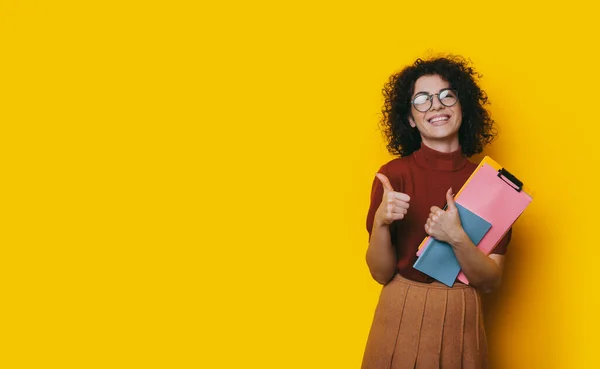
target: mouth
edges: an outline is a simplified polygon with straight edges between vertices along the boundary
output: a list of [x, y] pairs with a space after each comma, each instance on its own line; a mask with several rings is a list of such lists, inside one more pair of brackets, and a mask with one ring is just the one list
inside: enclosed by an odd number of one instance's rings
[[435, 126], [443, 125], [444, 124], [449, 120], [450, 116], [445, 114], [437, 114], [428, 119], [427, 121], [431, 124]]

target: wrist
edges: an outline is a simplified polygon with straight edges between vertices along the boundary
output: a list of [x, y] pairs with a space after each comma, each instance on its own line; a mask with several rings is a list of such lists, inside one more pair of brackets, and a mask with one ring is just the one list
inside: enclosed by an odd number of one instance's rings
[[390, 225], [382, 221], [375, 219], [374, 222], [373, 227], [376, 228], [388, 228], [389, 226]]
[[451, 237], [450, 245], [454, 248], [461, 248], [468, 247], [473, 245], [472, 242], [462, 227]]

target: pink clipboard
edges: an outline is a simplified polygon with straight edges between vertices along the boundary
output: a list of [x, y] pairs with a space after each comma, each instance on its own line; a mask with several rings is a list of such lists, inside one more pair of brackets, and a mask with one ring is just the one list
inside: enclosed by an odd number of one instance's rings
[[[489, 255], [530, 203], [533, 198], [523, 187], [522, 183], [490, 158], [486, 156], [455, 197], [455, 201], [492, 224], [492, 226], [477, 246], [484, 254]], [[428, 236], [417, 253], [419, 257], [432, 240]], [[470, 283], [461, 270], [457, 279], [466, 284]]]

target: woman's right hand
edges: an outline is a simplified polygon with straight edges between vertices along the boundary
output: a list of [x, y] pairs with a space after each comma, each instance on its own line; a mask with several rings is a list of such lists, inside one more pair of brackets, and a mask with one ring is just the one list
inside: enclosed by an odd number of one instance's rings
[[375, 224], [386, 225], [390, 225], [393, 221], [403, 219], [407, 213], [409, 206], [410, 197], [406, 194], [394, 191], [388, 178], [383, 174], [377, 172], [376, 176], [382, 183], [384, 191], [381, 203], [375, 215]]

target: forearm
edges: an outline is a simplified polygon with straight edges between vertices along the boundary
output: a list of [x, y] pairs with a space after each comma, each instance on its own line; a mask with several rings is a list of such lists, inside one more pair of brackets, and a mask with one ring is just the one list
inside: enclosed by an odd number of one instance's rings
[[463, 231], [456, 237], [454, 241], [450, 243], [453, 249], [459, 264], [466, 277], [473, 286], [484, 292], [489, 292], [496, 288], [500, 285], [502, 275], [502, 271], [496, 262], [491, 259], [475, 246], [468, 236]]
[[390, 230], [388, 225], [374, 223], [368, 249], [367, 248], [366, 260], [372, 277], [379, 283], [384, 285], [390, 281], [396, 272], [397, 266], [397, 257], [393, 246], [391, 240]]

